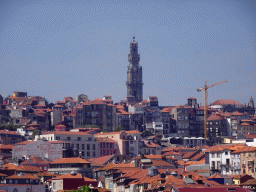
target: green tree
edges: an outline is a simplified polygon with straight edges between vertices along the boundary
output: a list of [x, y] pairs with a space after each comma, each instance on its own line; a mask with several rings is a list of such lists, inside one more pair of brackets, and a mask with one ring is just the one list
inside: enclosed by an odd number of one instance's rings
[[115, 127], [113, 131], [116, 132], [124, 130], [123, 129], [123, 127], [122, 126], [119, 126]]
[[85, 185], [81, 187], [79, 188], [81, 189], [70, 191], [68, 192], [92, 192], [92, 189]]
[[94, 125], [84, 124], [79, 127], [80, 128], [100, 128], [96, 125]]
[[36, 136], [39, 132], [39, 130], [34, 130], [31, 136], [33, 137], [31, 138], [35, 138], [35, 134]]

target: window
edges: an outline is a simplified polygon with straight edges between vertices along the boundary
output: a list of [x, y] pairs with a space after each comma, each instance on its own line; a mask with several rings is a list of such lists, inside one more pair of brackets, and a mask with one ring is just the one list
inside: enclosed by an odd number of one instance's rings
[[57, 183], [53, 182], [53, 189], [56, 189], [56, 184]]
[[76, 147], [79, 151], [79, 144], [76, 144]]
[[215, 169], [215, 161], [212, 161], [212, 165], [211, 168], [214, 169]]
[[226, 150], [225, 155], [228, 155], [228, 152]]
[[44, 166], [44, 170], [47, 170], [47, 166]]
[[60, 140], [60, 136], [56, 136], [56, 140]]
[[83, 150], [81, 155], [84, 156], [84, 152]]
[[212, 158], [215, 158], [215, 153], [212, 153]]
[[90, 144], [87, 144], [87, 150], [90, 150]]
[[95, 150], [95, 144], [93, 144], [93, 150]]
[[217, 161], [217, 169], [218, 169], [222, 168], [220, 166], [220, 161]]
[[80, 141], [81, 141], [81, 137], [77, 137], [77, 140]]
[[71, 139], [71, 137], [67, 137], [67, 140], [70, 141]]
[[92, 138], [90, 137], [89, 136], [88, 141], [92, 141]]
[[93, 157], [97, 156], [96, 155], [95, 151], [93, 151]]
[[87, 157], [90, 157], [90, 153], [91, 152], [87, 151]]

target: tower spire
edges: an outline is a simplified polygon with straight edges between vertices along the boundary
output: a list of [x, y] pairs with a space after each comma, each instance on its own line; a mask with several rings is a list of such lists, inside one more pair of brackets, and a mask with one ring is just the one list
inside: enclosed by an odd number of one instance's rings
[[127, 87], [127, 97], [134, 97], [135, 101], [137, 101], [138, 102], [143, 100], [143, 92], [142, 73], [142, 68], [139, 64], [140, 59], [140, 55], [138, 53], [138, 44], [135, 40], [135, 36], [133, 36], [133, 40], [134, 41], [130, 42], [130, 54], [128, 54], [128, 59], [129, 63], [127, 71], [127, 79], [126, 83]]

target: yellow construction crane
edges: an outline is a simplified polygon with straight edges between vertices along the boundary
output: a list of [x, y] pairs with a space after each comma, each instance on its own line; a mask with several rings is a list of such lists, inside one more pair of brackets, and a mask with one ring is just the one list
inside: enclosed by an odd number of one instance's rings
[[202, 91], [203, 89], [204, 93], [204, 136], [206, 140], [207, 138], [207, 91], [208, 89], [217, 85], [219, 85], [227, 82], [227, 80], [222, 80], [224, 81], [220, 81], [218, 82], [207, 86], [207, 82], [205, 82], [205, 84], [203, 88], [197, 89], [198, 92]]

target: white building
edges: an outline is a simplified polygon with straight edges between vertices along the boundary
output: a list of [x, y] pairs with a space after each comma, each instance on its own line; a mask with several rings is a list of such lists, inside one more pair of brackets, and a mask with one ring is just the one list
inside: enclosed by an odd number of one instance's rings
[[241, 174], [241, 167], [240, 163], [241, 161], [240, 157], [240, 153], [236, 151], [233, 151], [231, 154], [231, 160], [233, 175], [237, 175]]
[[232, 147], [237, 146], [235, 145], [216, 145], [209, 148], [205, 151], [205, 163], [210, 165], [210, 170], [212, 174], [218, 173], [217, 174], [229, 175], [233, 174], [232, 168], [235, 164], [237, 166], [238, 159], [236, 159], [234, 158], [238, 156], [233, 157], [234, 161], [232, 163], [231, 152]]
[[86, 159], [89, 158], [94, 158], [98, 157], [98, 142], [95, 140], [94, 135], [89, 134], [86, 132], [77, 132], [71, 131], [73, 132], [67, 131], [56, 131], [52, 132], [46, 132], [41, 135], [36, 135], [35, 140], [37, 140], [40, 138], [44, 138], [49, 141], [58, 141], [58, 140], [62, 141], [69, 142], [72, 149], [76, 151], [81, 157], [82, 158]]

